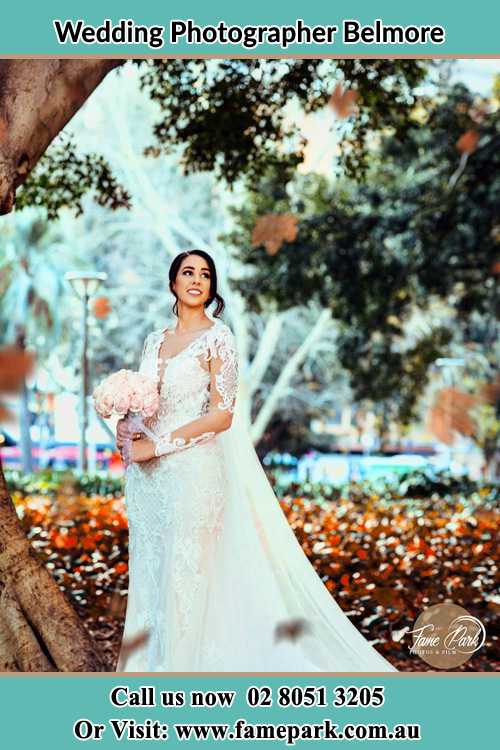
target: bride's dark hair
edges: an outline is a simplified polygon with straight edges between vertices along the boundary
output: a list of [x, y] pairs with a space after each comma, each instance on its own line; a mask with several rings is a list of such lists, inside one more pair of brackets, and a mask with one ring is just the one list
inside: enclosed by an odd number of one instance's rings
[[217, 274], [215, 264], [211, 256], [203, 250], [195, 249], [191, 249], [183, 252], [177, 255], [173, 260], [169, 269], [169, 284], [171, 292], [176, 296], [176, 300], [172, 309], [174, 314], [178, 317], [178, 300], [174, 290], [173, 285], [175, 281], [182, 262], [188, 255], [198, 255], [206, 261], [210, 271], [210, 286], [209, 297], [204, 304], [206, 308], [216, 299], [216, 308], [213, 314], [215, 317], [219, 317], [225, 306], [223, 298], [217, 291]]

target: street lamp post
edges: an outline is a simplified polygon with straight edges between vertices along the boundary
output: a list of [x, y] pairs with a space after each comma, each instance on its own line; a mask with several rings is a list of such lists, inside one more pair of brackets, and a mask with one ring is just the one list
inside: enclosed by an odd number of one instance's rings
[[75, 293], [82, 301], [81, 336], [82, 340], [81, 357], [80, 409], [80, 433], [79, 450], [78, 471], [82, 473], [86, 472], [88, 467], [86, 444], [86, 436], [88, 421], [87, 403], [88, 389], [88, 362], [87, 358], [88, 336], [88, 304], [90, 297], [94, 295], [100, 284], [107, 279], [107, 274], [99, 272], [66, 272], [65, 278], [71, 285]]

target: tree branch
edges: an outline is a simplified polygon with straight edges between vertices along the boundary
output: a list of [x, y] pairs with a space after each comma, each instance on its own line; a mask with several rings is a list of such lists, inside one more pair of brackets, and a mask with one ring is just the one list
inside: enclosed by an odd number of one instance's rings
[[284, 314], [272, 313], [268, 319], [265, 326], [264, 332], [260, 339], [258, 349], [249, 369], [248, 379], [249, 381], [249, 397], [253, 396], [261, 383], [267, 369], [274, 355], [276, 346], [282, 330], [284, 319]]
[[278, 401], [282, 398], [298, 368], [305, 359], [311, 348], [322, 335], [331, 320], [331, 310], [325, 309], [320, 314], [315, 324], [306, 338], [289, 359], [271, 390], [270, 394], [261, 408], [256, 418], [252, 427], [252, 438], [255, 444], [260, 439], [277, 405]]
[[89, 59], [49, 60], [13, 59], [0, 61], [0, 214], [10, 213], [14, 205], [16, 189], [24, 182], [50, 144], [111, 69], [123, 64], [124, 60]]

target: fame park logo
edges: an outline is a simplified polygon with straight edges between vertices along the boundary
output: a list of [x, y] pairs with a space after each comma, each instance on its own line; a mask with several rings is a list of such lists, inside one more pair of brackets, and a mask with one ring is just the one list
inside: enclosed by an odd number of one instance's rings
[[463, 608], [451, 602], [445, 602], [428, 607], [422, 612], [417, 619], [412, 630], [408, 631], [406, 635], [412, 635], [413, 643], [410, 649], [410, 654], [416, 654], [431, 666], [441, 669], [452, 669], [465, 663], [470, 657], [474, 653], [482, 647], [486, 639], [486, 631], [482, 622]]

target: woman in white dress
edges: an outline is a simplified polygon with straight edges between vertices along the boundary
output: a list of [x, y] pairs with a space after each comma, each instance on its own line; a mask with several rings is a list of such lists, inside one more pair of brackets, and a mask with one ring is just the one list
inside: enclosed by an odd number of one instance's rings
[[[173, 309], [178, 321], [173, 327], [150, 332], [145, 341], [139, 370], [157, 381], [161, 402], [158, 413], [144, 422], [156, 438], [135, 434], [125, 480], [125, 498], [129, 527], [129, 590], [123, 639], [116, 671], [219, 671], [396, 671], [357, 630], [331, 596], [301, 548], [282, 511], [237, 413], [238, 363], [234, 335], [218, 317], [225, 304], [217, 291], [217, 277], [213, 259], [203, 251], [193, 250], [176, 256], [169, 271], [170, 289], [176, 299]], [[117, 445], [122, 450], [128, 427], [120, 420], [117, 431]], [[124, 645], [146, 631], [149, 637], [133, 650]], [[211, 317], [206, 308], [214, 302], [217, 308]]]

